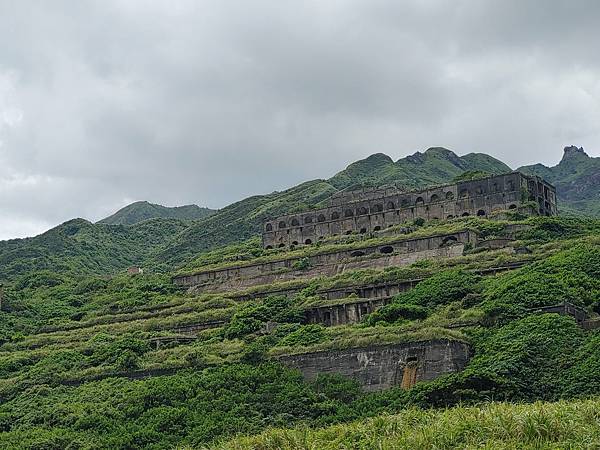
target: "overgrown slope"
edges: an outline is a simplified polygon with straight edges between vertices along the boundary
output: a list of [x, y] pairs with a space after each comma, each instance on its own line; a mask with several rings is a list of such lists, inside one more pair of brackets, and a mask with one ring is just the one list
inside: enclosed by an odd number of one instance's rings
[[240, 438], [214, 447], [223, 450], [259, 449], [264, 450], [293, 450], [308, 449], [336, 450], [341, 448], [382, 449], [441, 449], [474, 448], [496, 449], [593, 448], [600, 444], [600, 425], [596, 418], [600, 400], [595, 400], [549, 403], [520, 404], [498, 403], [469, 407], [457, 407], [440, 410], [425, 410], [410, 408], [397, 415], [386, 415], [366, 420], [319, 429], [274, 429], [257, 436]]
[[582, 148], [572, 147], [565, 147], [563, 157], [559, 164], [553, 167], [547, 167], [541, 164], [522, 167], [518, 169], [523, 172], [538, 175], [556, 186], [559, 203], [559, 209], [566, 212], [600, 217], [600, 158], [592, 158], [587, 155]]
[[512, 171], [507, 165], [488, 155], [472, 153], [461, 157], [447, 149], [439, 147], [427, 149], [424, 153], [418, 152], [394, 162], [389, 156], [379, 153], [354, 163], [328, 180], [330, 184], [339, 189], [347, 188], [356, 185], [377, 186], [387, 184], [397, 184], [408, 189], [412, 189], [431, 185], [449, 183], [457, 176], [466, 171], [481, 171], [493, 174], [505, 173]]
[[[109, 274], [122, 269], [132, 263], [158, 270], [172, 270], [187, 263], [200, 253], [259, 235], [263, 221], [270, 217], [323, 206], [332, 194], [355, 185], [378, 185], [395, 183], [406, 188], [415, 188], [450, 182], [462, 174], [479, 172], [496, 173], [510, 171], [509, 166], [487, 155], [473, 153], [460, 157], [445, 148], [433, 148], [395, 161], [383, 154], [376, 154], [354, 163], [328, 180], [309, 181], [280, 192], [249, 197], [215, 212], [204, 210], [192, 212], [208, 215], [202, 219], [184, 222], [178, 219], [164, 219], [131, 225], [109, 226], [105, 223], [136, 222], [155, 214], [188, 216], [188, 209], [166, 208], [142, 202], [128, 207], [98, 224], [78, 220], [66, 223], [35, 238], [0, 242], [0, 260], [3, 269], [0, 278], [6, 280], [35, 269], [62, 270], [79, 266], [88, 273]], [[530, 166], [522, 168], [525, 172], [537, 174], [557, 184], [561, 209], [600, 216], [600, 158], [590, 158], [581, 151], [569, 151], [557, 167]], [[77, 232], [73, 232], [73, 227], [82, 228]]]
[[196, 205], [187, 205], [175, 207], [168, 207], [143, 201], [139, 201], [126, 206], [110, 216], [99, 221], [100, 224], [115, 225], [133, 225], [146, 220], [158, 218], [169, 219], [192, 220], [196, 220], [204, 218], [214, 213], [214, 210], [207, 208], [202, 208]]
[[[438, 408], [497, 399], [512, 401], [554, 400], [597, 395], [600, 391], [599, 331], [584, 331], [571, 317], [536, 313], [531, 309], [566, 299], [596, 316], [599, 310], [600, 280], [599, 221], [544, 217], [525, 220], [531, 228], [519, 233], [517, 246], [529, 248], [532, 253], [510, 254], [504, 251], [473, 249], [462, 256], [444, 260], [424, 260], [409, 266], [380, 270], [366, 269], [305, 281], [295, 297], [265, 296], [243, 300], [224, 294], [189, 295], [174, 287], [168, 274], [104, 278], [71, 273], [29, 272], [6, 286], [0, 321], [0, 446], [11, 448], [168, 448], [187, 445], [199, 448], [240, 433], [257, 434], [269, 427], [320, 427], [394, 413], [422, 415], [424, 419], [430, 414], [448, 423], [448, 433], [438, 437], [440, 443], [462, 443], [441, 411], [401, 413], [408, 407]], [[476, 353], [465, 370], [404, 390], [396, 388], [376, 393], [363, 393], [354, 381], [337, 376], [324, 376], [306, 383], [299, 374], [278, 364], [273, 355], [440, 338], [470, 342]], [[415, 289], [397, 295], [392, 303], [360, 324], [327, 327], [303, 322], [303, 308], [315, 306], [317, 287], [361, 285], [412, 278], [426, 277]], [[511, 223], [472, 218], [416, 225], [423, 234], [436, 234], [450, 226], [469, 227], [493, 238]], [[245, 244], [217, 250], [203, 260], [207, 264], [221, 263], [237, 257], [244, 259], [260, 246], [255, 238]], [[199, 331], [196, 339], [156, 345], [154, 339], [177, 337], [179, 326], [211, 322], [215, 327]], [[297, 431], [278, 431], [234, 444], [288, 445], [280, 436], [295, 438]], [[472, 270], [516, 261], [528, 263], [521, 268], [493, 276], [478, 275]], [[365, 442], [373, 438], [359, 423], [342, 427], [340, 438], [354, 431]], [[316, 443], [329, 432], [310, 431]], [[267, 332], [264, 324], [275, 320], [279, 326]], [[556, 437], [577, 444], [578, 435]], [[402, 440], [418, 438], [407, 431]]]
[[0, 281], [14, 281], [17, 277], [33, 271], [46, 270], [83, 275], [88, 274], [109, 275], [124, 269], [131, 264], [140, 265], [149, 260], [150, 255], [163, 245], [169, 237], [180, 233], [189, 227], [189, 222], [170, 219], [157, 219], [149, 220], [133, 226], [93, 224], [83, 219], [72, 219], [38, 236], [31, 238], [0, 241]]

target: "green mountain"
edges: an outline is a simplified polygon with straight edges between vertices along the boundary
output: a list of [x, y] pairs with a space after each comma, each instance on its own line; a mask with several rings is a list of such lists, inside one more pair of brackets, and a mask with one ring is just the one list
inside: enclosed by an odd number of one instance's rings
[[132, 226], [95, 224], [83, 219], [72, 219], [36, 237], [4, 241], [0, 241], [0, 281], [11, 281], [22, 275], [33, 271], [48, 270], [73, 274], [93, 274], [106, 275], [120, 271], [131, 265], [140, 265], [147, 261], [154, 252], [165, 243], [167, 236], [176, 235], [189, 227], [189, 222], [172, 219], [152, 219]]
[[589, 157], [582, 148], [571, 146], [565, 148], [563, 157], [559, 164], [553, 167], [547, 167], [541, 164], [520, 167], [518, 170], [526, 173], [538, 175], [556, 186], [560, 209], [564, 212], [600, 217], [600, 158]]
[[[408, 238], [440, 235], [450, 228], [475, 230], [492, 239], [520, 228], [515, 244], [529, 251], [509, 253], [504, 249], [473, 248], [456, 257], [423, 259], [410, 266], [359, 269], [301, 280], [295, 296], [276, 296], [267, 293], [291, 287], [284, 281], [263, 284], [264, 294], [241, 299], [230, 292], [190, 294], [174, 286], [168, 273], [104, 277], [32, 271], [5, 286], [0, 316], [0, 449], [106, 449], [221, 448], [225, 449], [374, 448], [479, 448], [484, 441], [491, 448], [588, 448], [600, 439], [598, 416], [600, 385], [600, 335], [566, 314], [544, 313], [540, 309], [566, 300], [597, 324], [600, 319], [600, 220], [560, 217], [539, 217], [505, 222], [472, 217], [420, 224]], [[394, 352], [397, 380], [380, 392], [363, 391], [356, 379], [327, 372], [310, 381], [280, 362], [279, 357], [326, 351], [341, 368], [348, 360], [342, 352], [408, 344], [425, 345], [428, 341], [471, 346], [473, 354], [462, 370], [404, 387], [398, 382], [413, 368]], [[306, 321], [304, 311], [318, 306], [332, 308], [332, 301], [318, 295], [319, 288], [348, 288], [385, 283], [400, 283], [422, 278], [412, 289], [400, 293], [360, 322], [334, 326]], [[63, 250], [62, 259], [72, 258], [74, 243], [112, 228], [75, 219], [44, 239]], [[252, 259], [263, 251], [258, 239], [206, 253], [204, 265]], [[513, 269], [488, 276], [474, 271], [512, 262]], [[136, 228], [144, 238], [152, 234], [137, 228], [152, 221], [124, 228], [123, 246]], [[337, 246], [337, 250], [382, 241], [371, 237]], [[347, 298], [335, 298], [334, 303], [358, 301], [354, 293]], [[366, 357], [369, 366], [377, 366], [379, 359]], [[291, 257], [292, 251], [269, 255]]]
[[498, 160], [488, 155], [477, 153], [471, 153], [461, 157], [447, 149], [439, 147], [427, 149], [424, 153], [418, 152], [394, 162], [389, 156], [380, 153], [372, 155], [365, 159], [355, 162], [328, 180], [330, 184], [338, 189], [342, 189], [357, 185], [377, 186], [387, 184], [397, 184], [410, 189], [449, 182], [459, 175], [466, 171], [482, 171], [490, 173], [503, 173], [511, 171], [510, 167]]
[[[309, 181], [280, 192], [249, 197], [216, 211], [196, 206], [169, 208], [138, 201], [94, 225], [78, 218], [34, 238], [0, 242], [0, 265], [3, 269], [0, 278], [6, 280], [32, 270], [80, 270], [86, 273], [112, 274], [134, 264], [159, 270], [169, 270], [184, 265], [200, 253], [229, 244], [242, 241], [259, 234], [264, 220], [270, 217], [323, 206], [332, 194], [353, 186], [374, 186], [386, 184], [395, 184], [409, 189], [450, 182], [462, 174], [473, 172], [501, 173], [511, 171], [507, 165], [485, 154], [473, 153], [461, 157], [444, 148], [431, 148], [423, 152], [418, 152], [394, 162], [390, 157], [380, 153], [353, 163], [329, 179]], [[520, 168], [525, 172], [539, 175], [556, 184], [562, 210], [600, 216], [600, 158], [590, 158], [580, 149], [569, 148], [560, 164], [553, 168], [537, 165]], [[196, 214], [204, 214], [203, 218], [191, 220]], [[150, 219], [159, 216], [163, 219]]]
[[287, 190], [266, 195], [250, 197], [223, 208], [211, 216], [194, 224], [174, 239], [171, 244], [157, 255], [157, 260], [176, 266], [181, 264], [198, 253], [254, 236], [261, 231], [262, 223], [270, 217], [300, 211], [325, 205], [329, 197], [337, 191], [354, 186], [376, 186], [395, 183], [410, 189], [451, 182], [455, 177], [467, 171], [475, 171], [479, 170], [491, 173], [503, 173], [511, 170], [507, 165], [487, 155], [473, 153], [460, 157], [451, 151], [443, 148], [431, 148], [422, 153], [418, 152], [412, 155], [394, 162], [389, 156], [379, 153], [354, 163], [327, 180], [315, 180], [306, 182]]
[[187, 205], [175, 207], [168, 207], [143, 201], [138, 201], [122, 208], [112, 215], [101, 220], [97, 223], [112, 225], [132, 225], [147, 220], [157, 218], [188, 220], [196, 220], [204, 218], [212, 214], [216, 211], [208, 208], [202, 208], [196, 205]]
[[[508, 247], [464, 246], [456, 256], [420, 259], [412, 265], [379, 267], [368, 263], [375, 255], [363, 255], [356, 267], [341, 259], [335, 272], [308, 272], [292, 281], [274, 276], [287, 270], [271, 264], [272, 277], [239, 296], [220, 285], [216, 292], [186, 292], [171, 281], [177, 267], [187, 264], [195, 270], [289, 259], [295, 273], [310, 269], [310, 255], [380, 246], [400, 236], [345, 235], [344, 241], [287, 250], [263, 250], [258, 232], [265, 217], [322, 206], [331, 195], [349, 186], [394, 183], [408, 188], [442, 183], [484, 172], [505, 172], [509, 167], [485, 155], [458, 156], [439, 147], [395, 161], [380, 153], [355, 163], [328, 180], [309, 181], [281, 192], [246, 198], [197, 221], [157, 217], [130, 225], [112, 225], [73, 219], [37, 237], [0, 242], [0, 281], [4, 283], [0, 309], [0, 448], [30, 449], [95, 448], [332, 448], [361, 446], [365, 448], [457, 448], [491, 442], [500, 447], [584, 447], [600, 437], [596, 415], [600, 385], [600, 333], [589, 329], [600, 322], [600, 220], [574, 217], [538, 217], [500, 221], [477, 217], [411, 224], [406, 239], [430, 237], [466, 229], [476, 232], [489, 243], [515, 238]], [[363, 391], [355, 379], [324, 372], [316, 380], [305, 380], [298, 371], [282, 365], [280, 357], [308, 353], [334, 352], [399, 344], [423, 345], [427, 342], [469, 345], [473, 352], [463, 370], [377, 392]], [[358, 322], [326, 327], [328, 321], [308, 323], [306, 311], [342, 303], [356, 304], [358, 288], [389, 283], [410, 286]], [[561, 169], [537, 167], [538, 171], [575, 183], [594, 178], [589, 159], [578, 151], [566, 157]], [[569, 315], [551, 313], [562, 300], [588, 319], [584, 326]], [[131, 264], [150, 269], [134, 276], [123, 272]], [[343, 293], [346, 298], [322, 296], [323, 289]], [[402, 378], [417, 366], [396, 367]], [[297, 290], [293, 295], [273, 295], [293, 287]], [[574, 197], [565, 184], [564, 202]], [[419, 433], [405, 423], [424, 425]]]

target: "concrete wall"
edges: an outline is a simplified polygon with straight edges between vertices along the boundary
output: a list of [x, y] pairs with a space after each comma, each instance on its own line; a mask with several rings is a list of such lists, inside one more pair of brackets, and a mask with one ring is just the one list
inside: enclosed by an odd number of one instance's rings
[[328, 351], [279, 357], [279, 360], [288, 367], [299, 369], [307, 380], [313, 379], [319, 374], [339, 374], [357, 380], [365, 391], [377, 391], [387, 389], [401, 384], [405, 368], [409, 366], [416, 367], [416, 374], [415, 381], [429, 381], [447, 373], [456, 372], [464, 369], [470, 358], [470, 349], [468, 345], [462, 342], [446, 340], [435, 340], [421, 342]]
[[358, 323], [367, 315], [391, 301], [391, 297], [374, 298], [367, 297], [356, 301], [351, 301], [341, 304], [316, 307], [310, 308], [305, 311], [305, 319], [307, 323], [316, 324], [321, 324], [325, 326], [332, 326]]
[[340, 193], [332, 198], [329, 207], [297, 214], [283, 216], [266, 221], [263, 230], [263, 244], [265, 248], [274, 248], [313, 244], [324, 237], [356, 233], [373, 233], [394, 225], [420, 218], [427, 220], [442, 219], [464, 216], [486, 216], [495, 211], [515, 209], [521, 206], [523, 202], [534, 201], [538, 204], [537, 214], [554, 216], [557, 212], [555, 188], [537, 177], [531, 177], [515, 172], [508, 174], [410, 192], [401, 192], [396, 189], [359, 190]]
[[411, 239], [402, 239], [382, 245], [364, 247], [359, 249], [330, 252], [309, 257], [310, 268], [303, 270], [293, 270], [294, 265], [300, 258], [284, 259], [265, 263], [233, 267], [217, 270], [201, 272], [191, 275], [174, 277], [173, 281], [178, 285], [184, 287], [195, 287], [196, 292], [219, 292], [229, 290], [237, 290], [259, 285], [319, 276], [330, 276], [350, 270], [366, 268], [379, 268], [408, 265], [423, 259], [436, 258], [445, 258], [461, 256], [466, 243], [477, 244], [477, 235], [471, 231], [462, 231], [456, 233]]
[[[316, 291], [316, 295], [324, 300], [333, 300], [346, 298], [354, 294], [358, 297], [364, 299], [387, 298], [395, 295], [401, 292], [405, 292], [415, 287], [422, 279], [407, 280], [357, 286], [348, 286], [336, 288], [320, 289]], [[260, 289], [248, 292], [230, 293], [229, 298], [242, 301], [274, 295], [290, 297], [296, 294], [306, 286], [300, 286], [298, 287], [274, 290], [270, 289]], [[501, 266], [473, 271], [481, 275], [491, 275], [521, 268], [527, 262], [514, 262], [505, 264]]]

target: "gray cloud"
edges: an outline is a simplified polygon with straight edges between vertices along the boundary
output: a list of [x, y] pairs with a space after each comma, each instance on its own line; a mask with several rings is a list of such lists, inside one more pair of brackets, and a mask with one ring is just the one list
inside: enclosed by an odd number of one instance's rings
[[0, 239], [34, 234], [71, 217], [101, 218], [130, 201], [144, 199], [169, 205], [191, 202], [218, 208], [246, 196], [281, 189], [311, 178], [328, 177], [352, 161], [380, 151], [395, 158], [439, 144], [461, 153], [485, 151], [513, 166], [537, 162], [557, 164], [564, 144], [583, 145], [592, 156], [600, 153], [600, 61], [597, 57], [597, 44], [600, 40], [600, 5], [594, 1], [358, 1], [186, 1], [152, 2], [114, 0], [49, 2], [0, 0], [0, 129]]

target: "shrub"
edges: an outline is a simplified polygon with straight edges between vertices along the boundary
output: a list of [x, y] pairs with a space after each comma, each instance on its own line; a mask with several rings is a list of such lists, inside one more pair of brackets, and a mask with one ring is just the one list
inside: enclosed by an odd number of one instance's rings
[[320, 325], [312, 324], [299, 327], [298, 329], [288, 334], [279, 341], [278, 346], [307, 346], [319, 343], [325, 340], [326, 336], [324, 327]]
[[252, 304], [245, 305], [237, 311], [223, 331], [225, 337], [229, 339], [240, 337], [253, 333], [261, 329], [264, 323], [270, 321], [284, 323], [300, 323], [304, 318], [303, 310], [296, 305], [294, 300], [283, 296], [272, 296]]
[[372, 313], [366, 317], [365, 324], [371, 326], [375, 325], [380, 322], [386, 322], [391, 323], [401, 319], [408, 320], [421, 320], [426, 318], [428, 314], [427, 308], [417, 305], [397, 303], [393, 303]]

